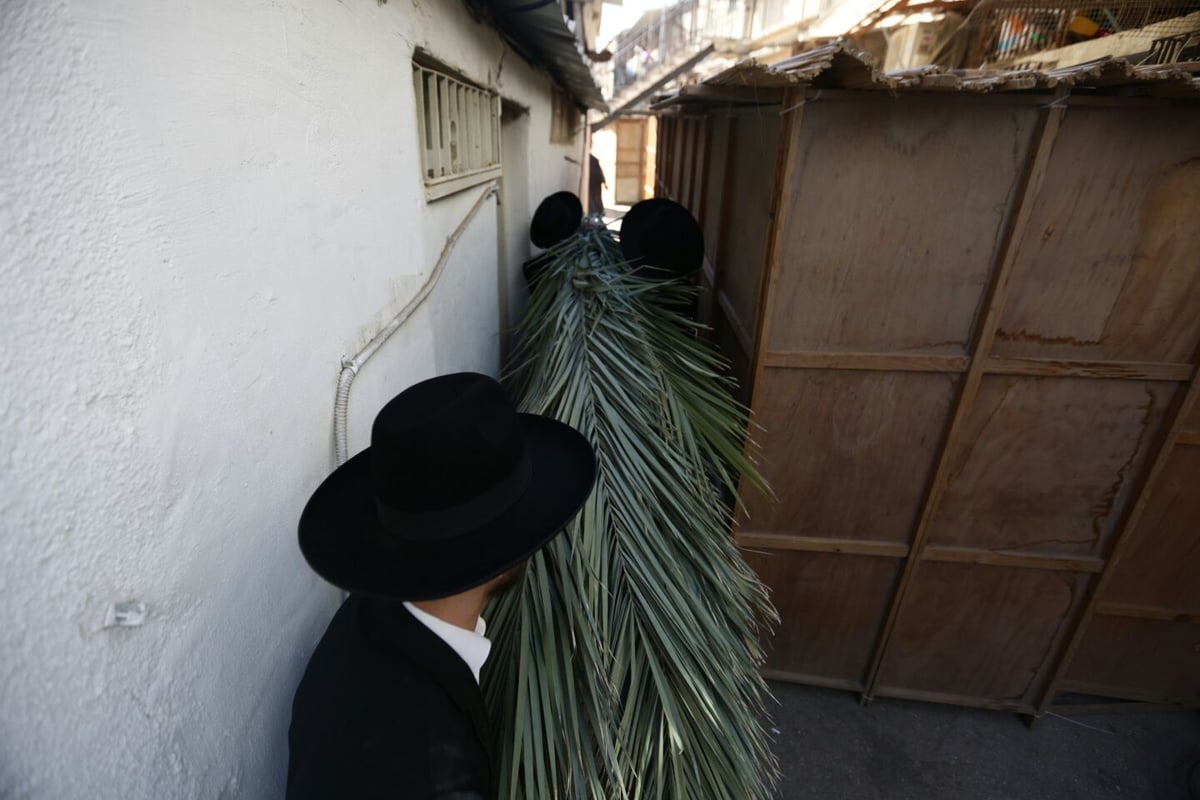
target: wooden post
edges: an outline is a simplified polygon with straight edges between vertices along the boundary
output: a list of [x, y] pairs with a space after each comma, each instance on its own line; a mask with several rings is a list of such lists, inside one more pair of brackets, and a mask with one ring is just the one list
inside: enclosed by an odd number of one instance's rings
[[749, 406], [753, 408], [754, 399], [761, 383], [762, 371], [765, 367], [765, 360], [762, 356], [770, 329], [772, 305], [769, 301], [772, 296], [772, 290], [781, 267], [776, 259], [781, 233], [779, 214], [784, 187], [792, 185], [803, 165], [793, 162], [790, 157], [793, 137], [797, 135], [803, 119], [803, 102], [794, 102], [797, 93], [803, 99], [808, 87], [802, 87], [795, 93], [790, 89], [784, 93], [782, 102], [783, 116], [777, 149], [775, 176], [771, 197], [771, 218], [767, 235], [767, 247], [764, 257], [765, 266], [760, 284], [758, 321], [753, 335], [750, 356], [749, 374], [753, 376], [749, 394]]

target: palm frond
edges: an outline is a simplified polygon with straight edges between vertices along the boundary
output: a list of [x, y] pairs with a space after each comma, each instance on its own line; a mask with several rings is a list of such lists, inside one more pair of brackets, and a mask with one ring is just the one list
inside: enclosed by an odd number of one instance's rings
[[630, 275], [611, 233], [587, 229], [558, 246], [534, 290], [521, 331], [523, 346], [507, 377], [524, 410], [556, 417], [581, 430], [597, 448], [598, 485], [570, 529], [532, 559], [523, 586], [496, 601], [487, 613], [496, 648], [484, 674], [484, 691], [492, 712], [500, 753], [501, 798], [764, 800], [772, 796], [777, 772], [764, 726], [767, 689], [757, 670], [762, 660], [758, 626], [776, 619], [764, 587], [741, 558], [729, 534], [731, 511], [719, 487], [735, 492], [740, 477], [766, 488], [744, 451], [747, 412], [735, 402], [719, 355], [695, 335], [696, 324], [669, 309], [691, 298], [687, 287], [645, 281]]

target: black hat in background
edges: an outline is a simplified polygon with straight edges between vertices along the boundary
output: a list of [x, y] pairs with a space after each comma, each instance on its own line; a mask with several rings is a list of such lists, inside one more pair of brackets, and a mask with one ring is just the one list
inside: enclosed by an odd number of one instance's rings
[[548, 196], [541, 201], [532, 218], [530, 228], [530, 240], [540, 248], [548, 248], [568, 238], [578, 230], [582, 222], [583, 208], [579, 197], [568, 191], [561, 191]]
[[624, 257], [636, 268], [633, 273], [641, 277], [664, 280], [678, 278], [691, 274], [701, 267], [704, 255], [703, 233], [700, 226], [690, 212], [680, 204], [665, 198], [653, 198], [636, 203], [623, 218], [620, 231], [620, 243]]
[[578, 431], [551, 418], [518, 413], [496, 380], [476, 373], [459, 373], [426, 380], [409, 388], [387, 403], [374, 420], [370, 446], [331, 473], [312, 494], [299, 521], [299, 546], [308, 563], [321, 577], [344, 590], [404, 600], [430, 599], [455, 594], [484, 583], [530, 556], [569, 523], [591, 491], [596, 469], [593, 448]]

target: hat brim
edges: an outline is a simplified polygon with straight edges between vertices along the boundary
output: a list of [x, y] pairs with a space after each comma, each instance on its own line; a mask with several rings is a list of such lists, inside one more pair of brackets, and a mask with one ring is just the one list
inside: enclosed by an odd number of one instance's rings
[[484, 583], [527, 558], [563, 529], [577, 513], [591, 491], [596, 471], [595, 453], [581, 433], [556, 420], [529, 414], [518, 414], [525, 432], [525, 445], [531, 468], [529, 485], [518, 501], [500, 516], [467, 534], [433, 542], [407, 542], [387, 532], [377, 518], [370, 478], [370, 448], [358, 453], [328, 476], [311, 497], [299, 520], [299, 546], [307, 562], [322, 578], [347, 591], [408, 600], [430, 599], [452, 595]]

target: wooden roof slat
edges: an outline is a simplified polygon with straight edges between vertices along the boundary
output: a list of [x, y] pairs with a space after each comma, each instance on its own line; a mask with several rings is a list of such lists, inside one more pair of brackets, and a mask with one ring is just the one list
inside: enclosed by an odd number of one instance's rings
[[974, 93], [1019, 92], [1060, 87], [1083, 87], [1127, 93], [1128, 87], [1145, 87], [1145, 93], [1155, 96], [1200, 98], [1200, 61], [1140, 66], [1110, 56], [1067, 67], [1044, 71], [1028, 70], [949, 69], [932, 65], [908, 68], [885, 73], [879, 70], [870, 56], [853, 48], [844, 40], [837, 40], [769, 65], [750, 58], [713, 75], [697, 86], [687, 87], [655, 104], [656, 110], [685, 103], [699, 105], [775, 101], [764, 92], [755, 98], [748, 93], [752, 90], [779, 89], [806, 84], [816, 89], [964, 92]]

